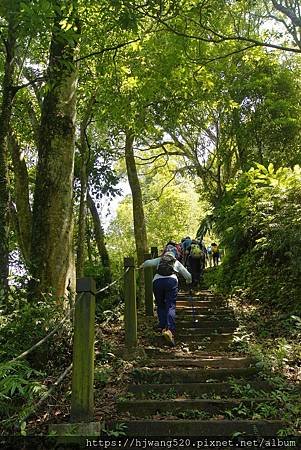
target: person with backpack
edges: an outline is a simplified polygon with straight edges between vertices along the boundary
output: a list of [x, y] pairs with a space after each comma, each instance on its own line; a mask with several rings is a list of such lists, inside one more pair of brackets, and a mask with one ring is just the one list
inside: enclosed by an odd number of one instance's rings
[[178, 249], [178, 245], [175, 241], [171, 240], [166, 244], [166, 245], [163, 251], [161, 256], [167, 253], [168, 252], [172, 252], [177, 260], [180, 260], [181, 258], [181, 257], [180, 253]]
[[209, 264], [207, 264], [211, 269], [212, 265], [212, 249], [210, 244], [207, 248], [207, 263]]
[[187, 248], [188, 254], [188, 265], [189, 271], [192, 276], [192, 287], [197, 287], [200, 282], [201, 276], [203, 272], [205, 265], [205, 261], [206, 255], [202, 247], [196, 239], [193, 239], [191, 245]]
[[218, 246], [215, 242], [211, 244], [212, 253], [213, 261], [213, 267], [218, 266], [220, 255], [219, 248]]
[[182, 251], [183, 255], [183, 263], [186, 268], [187, 264], [188, 254], [189, 253], [187, 249], [189, 248], [192, 242], [192, 240], [189, 235], [181, 240]]
[[146, 260], [143, 264], [143, 267], [156, 267], [156, 273], [153, 279], [153, 289], [157, 310], [159, 325], [159, 330], [167, 341], [171, 346], [175, 346], [174, 334], [175, 336], [175, 329], [176, 301], [178, 290], [178, 279], [176, 274], [178, 273], [186, 279], [186, 283], [190, 284], [192, 280], [190, 273], [187, 270], [176, 258], [172, 252], [167, 252], [158, 258]]

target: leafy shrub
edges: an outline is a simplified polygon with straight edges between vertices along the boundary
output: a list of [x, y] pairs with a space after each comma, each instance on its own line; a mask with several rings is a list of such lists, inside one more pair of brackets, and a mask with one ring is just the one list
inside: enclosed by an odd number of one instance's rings
[[11, 421], [21, 422], [23, 417], [32, 409], [35, 400], [45, 393], [47, 387], [37, 380], [42, 378], [44, 374], [33, 369], [24, 361], [13, 361], [15, 362], [1, 363], [0, 366], [0, 419], [3, 424], [8, 426], [13, 422]]
[[293, 311], [300, 309], [299, 302], [301, 290], [301, 169], [298, 165], [293, 168], [280, 168], [276, 171], [271, 163], [267, 168], [257, 163], [257, 168], [253, 168], [246, 173], [240, 175], [238, 179], [228, 186], [225, 196], [215, 211], [217, 229], [222, 239], [222, 243], [226, 248], [226, 255], [221, 271], [221, 276], [215, 279], [230, 291], [240, 288], [248, 288], [251, 296], [270, 306], [284, 310], [288, 308]]
[[[29, 348], [34, 344], [47, 335], [57, 324], [63, 317], [62, 310], [57, 308], [55, 298], [33, 303], [28, 302], [26, 296], [19, 293], [14, 299], [10, 299], [10, 310], [4, 315], [0, 316], [0, 360], [7, 360], [16, 356]], [[40, 349], [36, 349], [36, 354], [40, 353]], [[49, 340], [46, 346], [49, 351]], [[43, 345], [44, 352], [46, 347]], [[54, 340], [52, 336], [51, 342]]]

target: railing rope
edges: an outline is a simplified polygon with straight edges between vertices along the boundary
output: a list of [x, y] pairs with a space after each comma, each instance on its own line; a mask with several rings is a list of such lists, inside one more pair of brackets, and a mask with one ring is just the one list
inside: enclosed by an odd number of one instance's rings
[[34, 406], [34, 410], [30, 411], [26, 416], [22, 417], [22, 421], [27, 421], [28, 417], [32, 416], [35, 412], [44, 402], [54, 391], [56, 388], [70, 372], [72, 368], [72, 364], [70, 364], [65, 370], [56, 380], [53, 384], [45, 393]]
[[[54, 329], [43, 338], [35, 344], [32, 347], [16, 357], [9, 361], [9, 363], [25, 358], [26, 356], [45, 342], [60, 329], [64, 322], [69, 318], [70, 318], [70, 312], [72, 312], [75, 308], [75, 304], [55, 327]], [[105, 291], [109, 289], [109, 288], [117, 283], [124, 277], [124, 272], [121, 276], [111, 283], [95, 292], [95, 295]], [[83, 294], [83, 292], [80, 297], [78, 297], [76, 301], [80, 301], [79, 300]]]
[[[64, 317], [57, 325], [52, 331], [39, 341], [35, 344], [29, 349], [24, 352], [11, 360], [8, 362], [10, 363], [14, 362], [25, 357], [29, 354], [34, 350], [45, 342], [60, 329], [62, 324], [70, 317], [70, 311], [68, 311], [68, 312]], [[72, 311], [74, 308], [74, 307], [70, 310]]]
[[[111, 283], [105, 287], [98, 290], [95, 294], [98, 294], [105, 291], [110, 288], [110, 287], [114, 285], [124, 277], [124, 272], [121, 276]], [[129, 269], [128, 267], [127, 272]]]

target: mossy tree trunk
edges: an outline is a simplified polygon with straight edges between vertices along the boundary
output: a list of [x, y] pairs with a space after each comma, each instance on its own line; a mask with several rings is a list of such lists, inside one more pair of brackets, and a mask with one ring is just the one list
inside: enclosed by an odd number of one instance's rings
[[27, 166], [19, 144], [12, 131], [10, 132], [9, 139], [9, 145], [12, 158], [15, 183], [15, 188], [14, 203], [11, 210], [15, 217], [14, 221], [16, 234], [23, 259], [28, 268], [30, 265], [30, 243], [31, 237], [32, 215], [29, 198], [29, 186]]
[[[76, 1], [68, 0], [61, 1], [55, 0], [55, 13], [47, 77], [47, 90], [42, 104], [36, 182], [34, 196], [31, 248], [32, 272], [34, 276], [33, 292], [37, 294], [42, 291], [46, 291], [52, 288], [57, 296], [61, 296], [65, 294], [67, 288], [73, 280], [74, 258], [72, 246], [73, 236], [73, 223], [72, 208], [75, 129], [77, 70], [75, 59], [79, 35], [76, 6]], [[61, 28], [66, 21], [71, 28]]]
[[86, 249], [85, 243], [86, 229], [87, 205], [88, 174], [87, 170], [88, 158], [86, 134], [91, 115], [91, 109], [95, 102], [95, 98], [93, 95], [87, 105], [87, 109], [80, 126], [80, 139], [79, 146], [81, 162], [80, 167], [80, 197], [79, 214], [78, 223], [77, 246], [76, 272], [77, 278], [84, 277], [84, 268]]
[[3, 39], [5, 47], [6, 53], [4, 73], [2, 85], [2, 101], [0, 113], [0, 299], [4, 300], [7, 298], [8, 290], [9, 256], [9, 211], [10, 203], [8, 181], [8, 144], [7, 140], [9, 132], [11, 116], [12, 112], [13, 100], [16, 91], [13, 86], [15, 67], [16, 31], [15, 16], [15, 12], [10, 11], [8, 18], [7, 38]]
[[[130, 132], [126, 132], [125, 149], [125, 156], [128, 179], [130, 186], [132, 195], [134, 227], [135, 241], [138, 264], [140, 266], [144, 261], [144, 254], [148, 252], [147, 235], [143, 205], [142, 192], [137, 171], [133, 148], [134, 138], [133, 134]], [[142, 300], [144, 299], [144, 282], [143, 271], [141, 271], [139, 295]]]
[[87, 198], [88, 206], [92, 217], [95, 237], [96, 243], [101, 260], [103, 268], [104, 268], [105, 280], [107, 282], [111, 281], [111, 277], [110, 262], [109, 255], [106, 246], [105, 242], [105, 238], [104, 231], [100, 219], [96, 206], [88, 191]]

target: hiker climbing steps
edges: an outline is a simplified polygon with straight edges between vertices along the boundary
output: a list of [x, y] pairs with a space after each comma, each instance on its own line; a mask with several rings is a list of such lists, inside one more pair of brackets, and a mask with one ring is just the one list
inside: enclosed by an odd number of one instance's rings
[[[179, 293], [177, 300], [176, 309], [177, 316], [176, 345], [173, 349], [167, 345], [162, 336], [157, 333], [150, 339], [152, 344], [145, 347], [147, 360], [133, 368], [130, 375], [131, 379], [124, 397], [117, 401], [117, 407], [119, 414], [119, 421], [126, 425], [126, 435], [165, 436], [230, 436], [236, 433], [244, 433], [248, 435], [273, 435], [285, 425], [281, 420], [268, 420], [256, 419], [256, 412], [269, 397], [272, 387], [260, 378], [256, 361], [248, 356], [242, 356], [234, 351], [233, 343], [238, 324], [232, 311], [222, 299], [215, 297], [210, 291], [202, 291], [196, 296]], [[245, 395], [247, 391], [252, 392], [251, 398]]]

